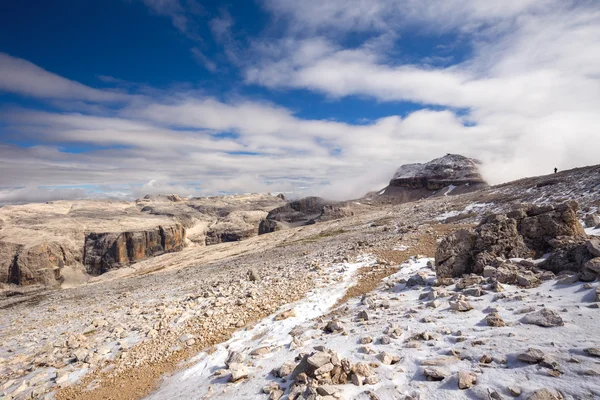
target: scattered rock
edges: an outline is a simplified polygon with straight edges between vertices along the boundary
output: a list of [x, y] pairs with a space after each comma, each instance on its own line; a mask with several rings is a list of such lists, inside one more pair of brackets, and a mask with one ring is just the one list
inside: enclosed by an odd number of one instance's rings
[[290, 375], [294, 370], [296, 366], [296, 364], [292, 361], [288, 361], [281, 366], [277, 372], [278, 377], [283, 378], [284, 378]]
[[535, 364], [539, 363], [543, 360], [545, 356], [543, 352], [542, 351], [537, 349], [530, 348], [524, 353], [522, 353], [517, 356], [517, 359], [520, 361], [531, 364]]
[[324, 352], [320, 351], [322, 352], [317, 352], [309, 357], [308, 356], [307, 362], [311, 365], [316, 368], [319, 368], [328, 363], [330, 363], [331, 359], [331, 354]]
[[276, 315], [274, 319], [277, 321], [284, 320], [289, 318], [296, 317], [296, 314], [294, 310], [292, 309], [290, 310], [284, 311], [281, 313], [277, 315]]
[[588, 355], [592, 357], [599, 357], [600, 359], [600, 348], [596, 347], [594, 348], [588, 348], [584, 349], [584, 352]]
[[464, 300], [460, 300], [456, 301], [451, 301], [450, 304], [450, 308], [455, 311], [464, 312], [472, 310], [473, 308], [469, 302]]
[[586, 241], [586, 247], [589, 252], [590, 253], [594, 256], [596, 257], [600, 257], [600, 239], [596, 238], [592, 238]]
[[399, 356], [390, 355], [390, 354], [386, 352], [382, 352], [377, 356], [380, 361], [385, 365], [390, 365], [398, 363], [401, 359]]
[[362, 344], [368, 344], [373, 342], [373, 338], [370, 336], [364, 336], [359, 339], [359, 343]]
[[260, 275], [258, 273], [255, 269], [249, 269], [247, 272], [248, 280], [252, 282], [255, 282], [259, 280], [260, 279]]
[[339, 393], [340, 390], [334, 386], [333, 385], [325, 384], [326, 385], [322, 385], [317, 388], [317, 393], [322, 396], [334, 396]]
[[514, 386], [509, 386], [508, 389], [509, 392], [512, 396], [517, 397], [521, 395], [521, 388]]
[[333, 333], [340, 332], [344, 330], [344, 327], [342, 323], [338, 320], [332, 320], [330, 321], [329, 321], [325, 328], [325, 331], [329, 333]]
[[443, 369], [435, 367], [427, 367], [423, 369], [423, 375], [428, 379], [426, 380], [435, 381], [439, 381], [443, 380], [450, 375], [449, 372]]
[[231, 374], [230, 381], [232, 382], [236, 382], [242, 379], [244, 379], [248, 377], [248, 370], [246, 366], [240, 363], [234, 363], [229, 365], [229, 370]]
[[466, 389], [470, 388], [475, 384], [477, 380], [477, 376], [473, 373], [468, 371], [459, 371], [458, 376], [458, 385], [459, 389]]
[[547, 389], [543, 388], [534, 392], [531, 396], [528, 397], [528, 400], [561, 400], [562, 396], [560, 397], [554, 394], [550, 391]]
[[500, 316], [498, 312], [491, 312], [486, 318], [486, 322], [488, 326], [497, 327], [501, 327], [506, 326], [505, 322], [504, 321]]
[[551, 327], [564, 326], [564, 322], [558, 313], [546, 308], [544, 308], [541, 310], [524, 316], [521, 321], [526, 324], [531, 324], [540, 326], [545, 327]]

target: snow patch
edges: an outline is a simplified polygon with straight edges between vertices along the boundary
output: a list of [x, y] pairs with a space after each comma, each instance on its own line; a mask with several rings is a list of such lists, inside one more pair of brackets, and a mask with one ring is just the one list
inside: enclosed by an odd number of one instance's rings
[[[211, 392], [211, 383], [226, 384], [228, 377], [218, 378], [212, 377], [215, 371], [225, 367], [225, 363], [230, 351], [238, 351], [248, 356], [251, 351], [258, 348], [268, 346], [272, 348], [270, 352], [254, 362], [249, 379], [229, 387], [226, 393], [215, 392], [211, 398], [235, 399], [264, 399], [266, 395], [260, 391], [265, 384], [265, 379], [271, 370], [280, 367], [289, 357], [289, 352], [279, 351], [290, 346], [292, 339], [289, 333], [295, 327], [325, 314], [345, 293], [347, 288], [353, 284], [355, 272], [360, 268], [376, 264], [375, 258], [365, 255], [358, 258], [356, 263], [335, 264], [325, 274], [334, 277], [333, 284], [313, 290], [302, 300], [282, 307], [274, 314], [262, 320], [251, 329], [236, 332], [229, 341], [216, 346], [213, 353], [202, 352], [193, 359], [195, 365], [166, 379], [158, 390], [146, 399], [185, 398], [201, 398]], [[273, 320], [276, 315], [292, 308], [297, 316], [279, 321]]]

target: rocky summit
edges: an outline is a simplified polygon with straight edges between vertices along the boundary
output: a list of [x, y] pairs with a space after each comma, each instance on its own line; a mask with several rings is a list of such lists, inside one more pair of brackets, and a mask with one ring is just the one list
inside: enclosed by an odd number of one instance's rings
[[480, 161], [456, 154], [448, 154], [442, 157], [423, 163], [406, 164], [399, 167], [387, 187], [376, 194], [385, 198], [396, 198], [400, 201], [411, 201], [436, 195], [445, 195], [465, 193], [485, 187], [487, 184], [479, 172]]
[[600, 341], [600, 225], [600, 166], [592, 166], [491, 186], [484, 185], [474, 161], [452, 154], [428, 163], [401, 167], [389, 186], [405, 191], [406, 196], [386, 203], [384, 195], [370, 194], [358, 201], [332, 202], [316, 197], [288, 201], [281, 196], [262, 194], [185, 199], [175, 195], [147, 196], [134, 202], [87, 200], [0, 207], [0, 398], [7, 399], [317, 399], [600, 399]]

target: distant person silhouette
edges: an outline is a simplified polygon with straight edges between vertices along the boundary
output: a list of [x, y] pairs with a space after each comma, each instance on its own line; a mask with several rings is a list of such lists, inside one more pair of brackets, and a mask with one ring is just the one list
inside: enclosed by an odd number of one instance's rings
[[554, 169], [554, 173], [558, 173], [556, 172], [558, 171], [556, 167]]

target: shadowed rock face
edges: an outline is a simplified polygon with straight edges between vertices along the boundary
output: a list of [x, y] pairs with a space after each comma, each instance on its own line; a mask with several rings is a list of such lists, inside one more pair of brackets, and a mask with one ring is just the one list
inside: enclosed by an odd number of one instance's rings
[[2, 242], [0, 245], [0, 283], [10, 283], [19, 285], [42, 284], [50, 286], [57, 285], [60, 281], [60, 269], [67, 265], [76, 262], [75, 256], [66, 248], [56, 242], [44, 243], [28, 246], [20, 244]]
[[352, 215], [353, 212], [344, 207], [344, 203], [329, 202], [322, 198], [318, 197], [307, 197], [298, 200], [292, 201], [283, 206], [276, 208], [269, 212], [266, 218], [260, 222], [258, 232], [260, 234], [269, 233], [286, 228], [312, 224], [321, 221], [336, 219]]
[[323, 208], [327, 203], [325, 200], [319, 197], [308, 197], [290, 202], [269, 212], [266, 219], [300, 225], [304, 224], [321, 216]]
[[160, 226], [154, 229], [141, 231], [112, 233], [89, 233], [86, 237], [83, 263], [88, 273], [92, 275], [99, 275], [113, 269], [117, 268], [154, 256], [175, 251], [179, 251], [185, 247], [185, 229], [179, 224], [172, 226]]
[[578, 206], [576, 202], [570, 202], [555, 206], [532, 206], [512, 211], [507, 214], [487, 215], [475, 229], [460, 230], [442, 240], [436, 252], [436, 272], [439, 277], [458, 277], [470, 273], [481, 274], [486, 266], [498, 267], [498, 259], [539, 257], [548, 253], [552, 253], [541, 267], [556, 272], [564, 270], [581, 271], [587, 261], [593, 258], [586, 247], [586, 234], [576, 216]]

